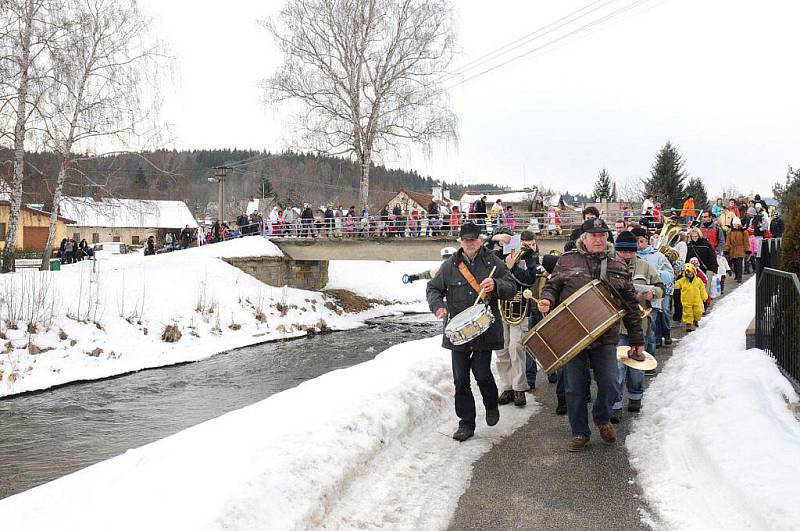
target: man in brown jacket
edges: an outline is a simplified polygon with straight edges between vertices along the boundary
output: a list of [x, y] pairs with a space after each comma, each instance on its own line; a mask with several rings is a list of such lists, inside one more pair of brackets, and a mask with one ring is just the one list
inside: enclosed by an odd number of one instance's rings
[[729, 233], [724, 248], [724, 254], [729, 260], [734, 270], [736, 282], [741, 284], [742, 280], [743, 266], [746, 253], [750, 250], [749, 241], [749, 236], [747, 232], [743, 227], [740, 218], [735, 217], [732, 222], [732, 228]]
[[[613, 248], [606, 240], [609, 229], [603, 219], [586, 220], [576, 249], [561, 256], [553, 273], [543, 290], [538, 309], [544, 314], [594, 279], [604, 279], [620, 294], [619, 302], [627, 312], [623, 319], [631, 346], [630, 357], [643, 361], [644, 337], [642, 327], [642, 319], [627, 264], [610, 254]], [[609, 444], [617, 441], [614, 427], [610, 422], [614, 402], [618, 393], [616, 348], [619, 338], [619, 327], [615, 326], [570, 361], [565, 367], [567, 410], [573, 437], [567, 445], [567, 451], [578, 452], [587, 448], [591, 434], [588, 421], [586, 388], [588, 382], [589, 366], [593, 369], [598, 390], [592, 413], [602, 439]]]

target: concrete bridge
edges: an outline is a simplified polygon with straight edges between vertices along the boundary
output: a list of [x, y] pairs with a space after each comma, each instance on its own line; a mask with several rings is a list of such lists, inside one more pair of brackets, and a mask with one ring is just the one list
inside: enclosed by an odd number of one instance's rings
[[[273, 238], [269, 239], [283, 251], [284, 257], [258, 257], [224, 258], [228, 263], [268, 284], [275, 286], [288, 286], [301, 289], [318, 290], [323, 289], [328, 281], [328, 266], [330, 260], [441, 261], [441, 249], [448, 246], [459, 247], [456, 237], [418, 237], [416, 238], [363, 238], [341, 239], [313, 238]], [[567, 238], [558, 237], [537, 239], [541, 255], [554, 249], [562, 250]]]
[[[459, 247], [456, 237], [416, 237], [414, 238], [363, 238], [341, 239], [313, 238], [271, 238], [270, 241], [280, 248], [284, 255], [294, 260], [309, 261], [328, 260], [374, 260], [397, 261], [436, 261], [441, 259], [441, 249], [448, 246]], [[564, 236], [554, 238], [542, 238], [537, 240], [541, 255], [555, 249], [562, 250], [567, 240]]]

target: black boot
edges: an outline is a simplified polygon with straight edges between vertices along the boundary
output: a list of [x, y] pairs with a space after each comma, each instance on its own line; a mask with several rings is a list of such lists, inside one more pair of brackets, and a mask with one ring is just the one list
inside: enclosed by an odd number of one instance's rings
[[453, 439], [457, 440], [457, 441], [461, 442], [465, 441], [470, 438], [474, 435], [474, 428], [465, 426], [459, 426], [458, 430], [453, 434]]
[[486, 409], [486, 422], [488, 426], [493, 426], [497, 424], [499, 420], [500, 415], [498, 407], [493, 409]]
[[665, 346], [669, 346], [672, 345], [673, 341], [671, 338], [670, 333], [670, 331], [666, 331], [664, 337], [664, 344]]
[[663, 346], [663, 341], [661, 337], [658, 337], [656, 341], [656, 348], [662, 348]]
[[558, 393], [557, 396], [558, 403], [556, 409], [556, 415], [565, 415], [567, 412], [567, 408], [565, 394], [562, 393]]

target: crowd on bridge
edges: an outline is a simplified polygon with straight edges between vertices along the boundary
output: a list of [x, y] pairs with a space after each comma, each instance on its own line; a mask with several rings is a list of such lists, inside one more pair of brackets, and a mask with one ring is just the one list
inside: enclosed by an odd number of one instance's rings
[[[571, 295], [595, 279], [603, 279], [626, 312], [620, 325], [611, 328], [547, 378], [556, 385], [557, 414], [568, 416], [572, 436], [566, 447], [571, 453], [587, 450], [591, 433], [586, 404], [592, 400], [589, 386], [592, 375], [598, 386], [591, 415], [604, 443], [613, 444], [627, 393], [627, 411], [634, 414], [641, 410], [645, 389], [644, 363], [660, 349], [673, 343], [673, 323], [680, 323], [688, 333], [698, 328], [716, 298], [725, 293], [726, 281], [741, 283], [744, 275], [757, 269], [763, 239], [782, 237], [784, 227], [778, 211], [768, 212], [760, 196], [718, 199], [708, 208], [696, 208], [690, 195], [680, 208], [665, 212], [650, 194], [635, 213], [626, 207], [607, 222], [595, 206], [583, 208], [581, 225], [572, 231], [563, 251], [540, 256], [534, 232], [522, 229], [518, 249], [512, 248], [514, 229], [500, 225], [487, 235], [486, 227], [468, 219], [459, 227], [461, 249], [444, 249], [444, 262], [438, 269], [408, 278], [430, 278], [427, 289], [429, 309], [447, 322], [473, 306], [476, 298], [484, 298], [495, 317], [485, 332], [460, 345], [445, 333], [442, 346], [451, 350], [458, 428], [452, 437], [463, 442], [474, 435], [476, 411], [469, 374], [475, 375], [486, 411], [486, 424], [496, 425], [502, 404], [526, 405], [525, 393], [536, 388], [537, 364], [526, 354], [525, 333]], [[512, 321], [498, 311], [502, 304], [522, 300], [523, 290], [532, 290], [531, 299], [536, 302], [524, 321]], [[617, 360], [617, 346], [629, 346], [629, 364]], [[497, 360], [498, 383], [490, 370], [492, 355]]]

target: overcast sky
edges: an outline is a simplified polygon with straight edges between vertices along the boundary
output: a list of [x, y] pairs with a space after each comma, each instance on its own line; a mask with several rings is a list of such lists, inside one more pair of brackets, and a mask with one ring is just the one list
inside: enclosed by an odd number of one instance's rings
[[[562, 191], [590, 191], [602, 166], [619, 182], [647, 176], [657, 150], [669, 139], [684, 155], [690, 175], [702, 178], [712, 196], [731, 184], [741, 191], [771, 195], [772, 183], [783, 180], [787, 164], [800, 165], [800, 80], [796, 23], [800, 18], [800, 2], [793, 0], [648, 0], [635, 9], [451, 90], [452, 103], [460, 122], [458, 145], [436, 145], [430, 157], [413, 149], [382, 161], [393, 167], [413, 168], [424, 175], [460, 182], [494, 182], [513, 187], [542, 183]], [[266, 107], [258, 84], [278, 66], [280, 59], [268, 35], [256, 22], [280, 10], [281, 0], [223, 2], [140, 0], [144, 10], [156, 19], [158, 33], [166, 41], [178, 63], [175, 87], [165, 101], [164, 118], [174, 126], [175, 148], [233, 147], [275, 150], [286, 149], [280, 112]], [[587, 0], [464, 1], [454, 1], [462, 53], [452, 70], [591, 3]], [[507, 60], [632, 2], [617, 0], [599, 11], [501, 57]]]

